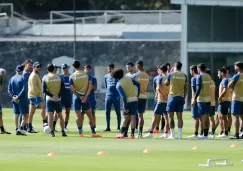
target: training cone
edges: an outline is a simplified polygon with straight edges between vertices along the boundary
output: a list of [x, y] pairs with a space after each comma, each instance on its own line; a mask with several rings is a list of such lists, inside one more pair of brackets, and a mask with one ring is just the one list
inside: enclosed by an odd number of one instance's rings
[[52, 153], [50, 153], [46, 156], [51, 157], [57, 156], [56, 155], [56, 154], [51, 152]]
[[98, 155], [103, 155], [107, 154], [103, 151], [101, 151], [96, 154]]
[[142, 152], [146, 154], [148, 153], [151, 153], [152, 151], [148, 149], [146, 149]]
[[237, 148], [239, 146], [237, 144], [233, 144], [229, 147], [233, 148]]
[[200, 147], [196, 146], [191, 149], [193, 150], [200, 150]]

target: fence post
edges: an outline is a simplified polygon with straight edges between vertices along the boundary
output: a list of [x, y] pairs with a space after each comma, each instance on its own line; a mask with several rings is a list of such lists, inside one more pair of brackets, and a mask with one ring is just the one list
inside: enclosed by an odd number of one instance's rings
[[162, 22], [161, 19], [162, 21], [162, 14], [160, 10], [159, 12], [159, 24], [163, 23]]
[[107, 24], [107, 12], [104, 13], [105, 24]]

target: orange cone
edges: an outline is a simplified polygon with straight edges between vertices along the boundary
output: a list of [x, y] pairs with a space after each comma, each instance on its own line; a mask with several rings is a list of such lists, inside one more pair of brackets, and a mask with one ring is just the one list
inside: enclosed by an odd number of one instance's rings
[[96, 154], [98, 155], [103, 155], [107, 154], [103, 151], [101, 151]]
[[200, 150], [200, 147], [198, 146], [196, 146], [191, 149], [193, 150]]
[[51, 157], [57, 156], [56, 155], [56, 154], [51, 152], [52, 153], [50, 153], [46, 156]]
[[233, 144], [229, 147], [234, 148], [238, 148], [238, 145], [237, 144]]
[[142, 152], [146, 154], [153, 152], [151, 150], [147, 149], [146, 149]]

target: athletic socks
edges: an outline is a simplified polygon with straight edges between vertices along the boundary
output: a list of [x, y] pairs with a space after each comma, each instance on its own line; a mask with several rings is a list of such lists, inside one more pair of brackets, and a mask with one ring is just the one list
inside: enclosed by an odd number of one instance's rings
[[204, 136], [207, 137], [208, 135], [208, 133], [209, 129], [204, 129]]
[[214, 135], [215, 133], [215, 129], [212, 129], [211, 135]]
[[241, 127], [240, 132], [243, 132], [243, 127]]
[[223, 133], [223, 131], [220, 131], [220, 135], [224, 134]]
[[228, 135], [228, 131], [225, 131], [225, 135], [229, 136]]
[[203, 130], [201, 130], [200, 133], [200, 135], [203, 135]]
[[178, 128], [178, 137], [181, 138], [182, 138], [182, 128]]
[[164, 130], [165, 124], [165, 120], [166, 119], [162, 118], [161, 125], [161, 129]]
[[94, 126], [92, 127], [91, 125], [91, 130], [92, 134], [96, 134], [95, 127]]
[[43, 121], [43, 124], [47, 123], [47, 120], [45, 118]]
[[79, 134], [83, 134], [83, 132], [82, 127], [78, 127]]
[[4, 126], [1, 126], [0, 128], [2, 133], [3, 132], [5, 131]]
[[121, 129], [121, 134], [125, 134], [126, 129], [127, 128], [123, 127]]
[[131, 129], [131, 136], [134, 136], [135, 130], [136, 129]]
[[194, 135], [198, 136], [198, 132], [196, 131], [195, 130]]
[[[126, 137], [128, 132], [128, 127], [125, 128], [124, 136]], [[135, 129], [134, 128], [134, 130], [135, 130]]]
[[159, 127], [156, 127], [156, 130], [159, 130]]
[[139, 135], [142, 135], [143, 129], [143, 127], [139, 127]]
[[171, 135], [171, 136], [175, 137], [175, 133], [174, 128], [172, 128], [170, 129]]
[[231, 128], [232, 127], [228, 127], [228, 132], [230, 132]]
[[65, 122], [64, 128], [67, 128], [68, 122]]
[[32, 130], [32, 124], [30, 122], [28, 125], [28, 129], [31, 130]]
[[53, 121], [53, 129], [55, 132], [56, 122], [56, 121]]

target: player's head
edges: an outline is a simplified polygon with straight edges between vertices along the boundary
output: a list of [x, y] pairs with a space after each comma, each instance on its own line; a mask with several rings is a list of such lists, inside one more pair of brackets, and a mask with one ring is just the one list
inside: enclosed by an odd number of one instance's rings
[[191, 76], [193, 76], [197, 74], [198, 74], [197, 66], [196, 65], [192, 65], [191, 67], [190, 65], [190, 72]]
[[134, 70], [134, 63], [133, 62], [129, 62], [126, 64], [126, 68], [128, 72], [133, 72]]
[[50, 62], [47, 66], [47, 71], [50, 72], [54, 72], [55, 74], [55, 65], [51, 63]]
[[240, 61], [239, 61], [235, 63], [234, 66], [236, 72], [242, 72], [243, 70], [243, 63]]
[[201, 63], [197, 65], [197, 69], [199, 74], [202, 73], [204, 73], [206, 70], [206, 65], [202, 63]]
[[136, 70], [138, 71], [139, 70], [143, 70], [143, 65], [144, 65], [143, 61], [140, 60], [136, 62]]
[[167, 72], [169, 73], [171, 69], [171, 67], [170, 63], [166, 63], [165, 65], [167, 66]]
[[222, 69], [218, 69], [218, 75], [219, 79], [225, 78], [227, 73], [227, 71], [225, 67], [220, 68]]
[[158, 65], [156, 68], [157, 74], [160, 74], [160, 66], [162, 65]]
[[89, 64], [88, 64], [84, 66], [84, 71], [87, 73], [91, 73], [92, 69], [91, 65]]
[[61, 67], [64, 74], [68, 74], [68, 72], [69, 66], [66, 64], [62, 64]]
[[6, 74], [6, 70], [2, 68], [0, 68], [0, 79], [2, 79]]
[[80, 69], [80, 62], [77, 60], [75, 60], [72, 65], [76, 70], [79, 69]]
[[159, 74], [161, 75], [162, 74], [166, 74], [168, 70], [168, 68], [166, 64], [162, 65], [159, 67]]
[[59, 67], [55, 64], [53, 64], [54, 68], [54, 71], [52, 72], [57, 73]]
[[32, 71], [33, 69], [33, 63], [34, 63], [31, 59], [27, 59], [24, 63], [25, 70]]
[[180, 62], [176, 62], [174, 65], [175, 70], [177, 71], [181, 71], [182, 65], [182, 63]]
[[25, 67], [24, 65], [17, 65], [15, 71], [20, 75], [22, 75], [23, 71]]
[[116, 69], [112, 71], [111, 74], [112, 77], [119, 80], [122, 78], [123, 78], [124, 74], [123, 70], [121, 69]]
[[211, 70], [208, 68], [206, 68], [205, 72], [211, 76]]
[[107, 66], [107, 70], [109, 74], [110, 73], [115, 69], [115, 65], [113, 63], [109, 63]]
[[33, 70], [36, 72], [40, 72], [40, 71], [42, 67], [42, 66], [39, 62], [35, 62], [33, 65]]

